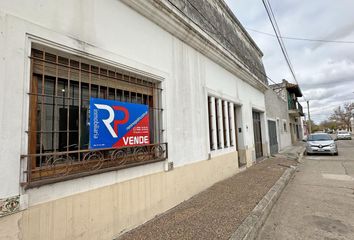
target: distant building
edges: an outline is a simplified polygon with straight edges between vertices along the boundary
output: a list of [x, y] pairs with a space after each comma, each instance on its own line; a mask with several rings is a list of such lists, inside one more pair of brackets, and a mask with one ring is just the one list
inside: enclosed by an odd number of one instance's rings
[[290, 83], [284, 79], [282, 83], [269, 85], [270, 89], [266, 91], [265, 96], [269, 138], [270, 152], [275, 153], [285, 147], [295, 143], [303, 138], [303, 124], [301, 119], [304, 115], [302, 107], [297, 98], [302, 96], [301, 90], [297, 84]]
[[270, 153], [274, 154], [288, 146], [292, 145], [290, 129], [289, 126], [290, 121], [288, 109], [288, 103], [281, 97], [275, 92], [271, 89], [268, 89], [265, 93], [266, 109], [268, 129], [269, 139]]

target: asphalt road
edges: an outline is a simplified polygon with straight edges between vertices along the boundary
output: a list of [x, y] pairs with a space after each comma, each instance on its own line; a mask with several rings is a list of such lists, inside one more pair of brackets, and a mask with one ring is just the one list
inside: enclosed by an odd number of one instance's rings
[[324, 240], [346, 239], [350, 240], [354, 240], [354, 140], [341, 140], [337, 142], [339, 149], [339, 156], [306, 156], [298, 171], [285, 189], [275, 205], [259, 234], [257, 239], [262, 240], [281, 240], [308, 239], [315, 240], [319, 239]]

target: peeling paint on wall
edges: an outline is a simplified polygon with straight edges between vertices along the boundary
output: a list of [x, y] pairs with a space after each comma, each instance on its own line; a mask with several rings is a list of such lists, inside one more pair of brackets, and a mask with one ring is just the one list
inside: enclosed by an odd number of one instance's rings
[[191, 0], [187, 1], [183, 0], [167, 0], [195, 23], [209, 35], [243, 62], [250, 71], [257, 76], [260, 81], [267, 83], [266, 75], [263, 64], [261, 60], [262, 54], [253, 41], [244, 31], [245, 31], [240, 25], [235, 16], [230, 17], [225, 10], [220, 7], [221, 3], [218, 5], [218, 0], [214, 1], [208, 0]]

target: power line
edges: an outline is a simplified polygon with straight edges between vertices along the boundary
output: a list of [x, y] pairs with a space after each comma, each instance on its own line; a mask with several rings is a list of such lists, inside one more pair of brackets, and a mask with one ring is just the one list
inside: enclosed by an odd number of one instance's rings
[[[282, 39], [296, 40], [301, 41], [321, 42], [332, 43], [349, 44], [354, 44], [354, 41], [347, 41], [333, 40], [319, 39], [315, 39], [305, 38], [295, 37], [281, 36]], [[255, 32], [266, 35], [273, 37], [276, 37], [276, 35], [269, 33], [253, 29], [249, 28], [246, 28], [247, 30]]]
[[[299, 87], [299, 84], [296, 77], [295, 72], [294, 70], [287, 51], [284, 43], [282, 39], [281, 33], [275, 17], [274, 13], [270, 4], [268, 0], [262, 0], [264, 6], [271, 24], [275, 33], [277, 39], [280, 46], [282, 52], [287, 64], [292, 76]], [[306, 100], [305, 96], [303, 94], [304, 99]]]
[[[295, 71], [293, 70], [293, 66], [290, 60], [290, 58], [288, 54], [287, 50], [285, 46], [285, 42], [284, 44], [281, 33], [278, 25], [272, 8], [269, 1], [267, 0], [272, 16], [273, 17], [276, 28], [277, 28], [280, 39], [281, 42], [284, 48], [286, 56], [288, 60], [288, 62], [290, 65], [294, 75], [295, 75]], [[297, 81], [296, 77], [294, 77], [296, 82], [297, 82]]]
[[[191, 18], [180, 9], [172, 2], [169, 0], [167, 1], [172, 5], [180, 12], [185, 16], [188, 18], [196, 25], [201, 29], [205, 31], [209, 32], [209, 36], [218, 42], [218, 41], [211, 36], [210, 33], [213, 34], [218, 35], [224, 38], [224, 40], [228, 42], [228, 44], [229, 44], [236, 48], [233, 43], [230, 42], [229, 39], [226, 38], [224, 34], [219, 31], [217, 27], [216, 27], [210, 22], [208, 18], [204, 16], [196, 6], [188, 0], [186, 2], [195, 9], [198, 13], [213, 29], [213, 31], [203, 28], [203, 27]], [[261, 70], [259, 69], [254, 65], [250, 63], [255, 70], [265, 77], [270, 81], [275, 84], [278, 84], [269, 77]], [[252, 72], [249, 66], [248, 66], [244, 63], [241, 60], [240, 62], [241, 64], [251, 72]], [[233, 56], [233, 53], [228, 49], [224, 47], [227, 51], [229, 51]]]

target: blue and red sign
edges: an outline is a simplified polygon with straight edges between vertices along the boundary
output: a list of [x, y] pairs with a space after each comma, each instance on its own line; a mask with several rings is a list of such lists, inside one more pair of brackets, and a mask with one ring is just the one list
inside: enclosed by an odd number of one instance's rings
[[90, 149], [107, 148], [114, 148], [126, 146], [136, 146], [148, 144], [150, 143], [149, 125], [149, 110], [147, 105], [129, 103], [103, 99], [91, 98], [90, 101]]

